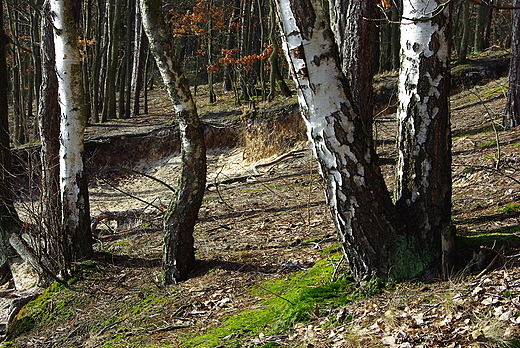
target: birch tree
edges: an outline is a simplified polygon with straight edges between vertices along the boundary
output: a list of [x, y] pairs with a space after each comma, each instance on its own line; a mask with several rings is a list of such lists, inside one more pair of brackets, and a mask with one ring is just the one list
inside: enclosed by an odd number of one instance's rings
[[[436, 101], [446, 104], [448, 95], [441, 87], [450, 79], [445, 76], [449, 28], [437, 20], [448, 21], [449, 5], [430, 0], [406, 2], [408, 16], [405, 42], [408, 47], [402, 51], [403, 60], [411, 66], [400, 71], [403, 78], [410, 72], [410, 80], [402, 79], [400, 88], [406, 88], [401, 97], [413, 97], [414, 104], [402, 104], [401, 109], [412, 113], [402, 119], [410, 125], [411, 135], [402, 139], [403, 144], [409, 141], [410, 151], [400, 150], [402, 163], [399, 167], [403, 174], [398, 175], [401, 185], [409, 189], [410, 182], [405, 179], [416, 173], [421, 178], [413, 182], [412, 191], [400, 189], [398, 204], [394, 204], [383, 179], [375, 152], [350, 92], [350, 83], [341, 71], [335, 47], [334, 32], [330, 29], [328, 11], [321, 0], [277, 0], [278, 12], [281, 24], [284, 49], [297, 87], [300, 108], [307, 127], [308, 136], [326, 186], [326, 196], [344, 253], [356, 278], [360, 281], [373, 277], [397, 279], [413, 277], [432, 267], [439, 266], [442, 252], [440, 232], [437, 228], [438, 219], [432, 221], [423, 208], [418, 211], [420, 218], [409, 225], [400, 215], [402, 210], [409, 212], [411, 207], [429, 200], [417, 197], [432, 191], [431, 196], [444, 209], [449, 210], [449, 190], [439, 188], [435, 174], [449, 175], [449, 156], [443, 159], [447, 161], [448, 173], [442, 173], [446, 166], [428, 157], [437, 154], [444, 157], [446, 148], [443, 138], [435, 139], [435, 131], [447, 124], [436, 121], [449, 116], [441, 106], [434, 110]], [[418, 62], [423, 56], [438, 59], [440, 63], [428, 70]], [[423, 225], [418, 221], [426, 221], [436, 228]], [[449, 228], [449, 220], [445, 226], [441, 224], [440, 228]], [[410, 206], [403, 205], [409, 198]]]
[[149, 42], [150, 49], [153, 54], [170, 98], [173, 104], [175, 115], [178, 120], [181, 136], [181, 171], [178, 188], [168, 207], [164, 222], [163, 272], [165, 284], [171, 284], [181, 280], [186, 279], [195, 262], [193, 233], [195, 223], [202, 200], [206, 181], [206, 158], [203, 129], [197, 114], [196, 108], [191, 95], [187, 78], [183, 74], [177, 61], [170, 40], [170, 36], [165, 27], [160, 0], [139, 0], [143, 26]]
[[406, 222], [405, 228], [417, 231], [416, 236], [426, 255], [435, 255], [443, 242], [446, 254], [442, 257], [449, 257], [452, 242], [451, 209], [451, 142], [449, 101], [450, 79], [450, 3], [443, 0], [438, 1], [424, 0], [404, 0], [403, 5], [403, 17], [401, 27], [401, 65], [399, 77], [398, 134], [398, 157], [397, 161], [395, 199], [401, 216]]
[[84, 169], [84, 131], [86, 123], [86, 114], [83, 91], [78, 39], [77, 21], [75, 17], [73, 0], [50, 0], [51, 13], [54, 29], [54, 33], [56, 60], [56, 71], [58, 78], [58, 95], [61, 112], [60, 119], [60, 185], [62, 208], [62, 231], [66, 239], [65, 254], [66, 260], [76, 260], [88, 256], [92, 253], [92, 238], [90, 230], [90, 218], [87, 185]]

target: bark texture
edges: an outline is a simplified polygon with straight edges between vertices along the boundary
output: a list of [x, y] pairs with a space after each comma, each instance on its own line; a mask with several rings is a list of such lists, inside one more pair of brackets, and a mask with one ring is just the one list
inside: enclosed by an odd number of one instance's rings
[[[503, 120], [503, 124], [506, 129], [509, 129], [520, 125], [520, 10], [513, 10], [513, 26], [512, 33], [511, 56], [511, 60], [509, 74], [509, 87], [506, 106]], [[514, 5], [516, 8], [520, 7], [520, 0], [515, 0]]]
[[301, 112], [307, 125], [308, 135], [326, 185], [326, 195], [344, 252], [357, 279], [362, 280], [375, 276], [387, 277], [396, 271], [393, 260], [396, 236], [395, 211], [379, 169], [378, 160], [353, 101], [347, 82], [339, 68], [333, 35], [329, 28], [325, 9], [321, 7], [321, 1], [309, 1], [305, 7], [312, 6], [316, 18], [314, 22], [308, 20], [294, 21], [295, 17], [304, 14], [296, 8], [300, 4], [287, 0], [279, 0], [278, 9], [283, 31], [283, 47], [291, 67], [297, 88]]
[[[430, 28], [437, 37], [424, 47], [409, 41], [407, 48], [414, 52], [418, 50], [431, 52], [440, 63], [419, 75], [421, 59], [410, 58], [408, 73], [418, 81], [405, 80], [400, 87], [407, 87], [403, 96], [408, 96], [412, 103], [403, 107], [403, 119], [411, 127], [402, 131], [410, 133], [402, 138], [404, 148], [400, 149], [406, 168], [401, 164], [406, 187], [421, 193], [410, 202], [418, 204], [417, 217], [412, 214], [415, 205], [393, 204], [383, 179], [375, 152], [351, 93], [348, 80], [342, 74], [335, 45], [334, 32], [329, 29], [328, 11], [320, 0], [279, 0], [277, 4], [282, 29], [283, 45], [298, 91], [300, 109], [307, 125], [308, 135], [326, 186], [326, 195], [344, 253], [356, 278], [361, 281], [372, 277], [398, 279], [414, 277], [431, 267], [440, 259], [440, 234], [432, 226], [441, 225], [450, 207], [449, 201], [450, 187], [446, 180], [449, 176], [449, 114], [444, 86], [449, 77], [442, 74], [447, 68], [448, 43], [442, 40], [442, 34], [448, 34], [450, 30], [439, 22]], [[421, 38], [425, 32], [412, 25], [407, 37]], [[425, 109], [433, 111], [427, 115], [420, 113]], [[440, 15], [446, 20], [447, 13], [443, 11]], [[403, 191], [401, 198], [411, 195]], [[434, 74], [429, 80], [427, 72]], [[305, 12], [306, 18], [298, 20]], [[404, 218], [412, 218], [412, 224]], [[414, 3], [415, 8], [423, 3]], [[421, 176], [419, 181], [415, 180], [417, 175]], [[441, 8], [435, 5], [434, 10]]]
[[[60, 107], [58, 101], [58, 81], [55, 69], [55, 51], [52, 25], [45, 16], [41, 22], [42, 83], [40, 87], [39, 124], [39, 133], [42, 145], [40, 154], [42, 166], [41, 191], [40, 195], [41, 205], [41, 227], [44, 237], [44, 242], [42, 246], [42, 252], [52, 256], [56, 260], [57, 267], [53, 267], [57, 275], [61, 264], [65, 270], [69, 267], [63, 248], [66, 243], [61, 228], [61, 205], [59, 180], [60, 172], [60, 163], [59, 159], [60, 143], [59, 137], [60, 133]], [[49, 9], [45, 7], [47, 14]]]
[[[7, 90], [8, 92], [9, 79], [6, 62], [6, 50], [9, 43], [9, 39], [4, 31], [3, 18], [3, 11], [0, 15], [0, 231], [1, 235], [0, 246], [0, 268], [2, 271], [2, 276], [7, 271], [8, 259], [13, 253], [9, 245], [9, 234], [15, 229], [20, 227], [20, 222], [13, 203], [11, 187], [11, 163], [10, 142], [8, 118], [9, 117], [8, 106], [8, 99]], [[0, 0], [0, 9], [3, 9], [3, 1]]]
[[[405, 224], [404, 229], [416, 231], [417, 243], [429, 258], [441, 258], [441, 244], [444, 232], [450, 240], [451, 222], [451, 143], [449, 97], [450, 79], [450, 18], [451, 6], [443, 1], [421, 0], [405, 0], [403, 4], [403, 19], [401, 27], [401, 64], [399, 84], [398, 133], [398, 154], [395, 195], [396, 203]], [[445, 258], [450, 258], [451, 250], [446, 250]], [[448, 245], [444, 247], [451, 249]]]
[[72, 0], [50, 0], [55, 37], [56, 68], [59, 84], [59, 102], [61, 111], [60, 120], [60, 182], [62, 209], [62, 231], [66, 240], [65, 253], [68, 260], [74, 261], [90, 256], [92, 252], [92, 238], [90, 228], [90, 218], [87, 185], [84, 169], [84, 131], [86, 123], [86, 117], [78, 42], [78, 35], [75, 8]]
[[372, 84], [374, 73], [374, 43], [377, 34], [378, 0], [331, 0], [330, 5], [331, 27], [334, 32], [342, 70], [350, 83], [355, 103], [364, 122], [368, 134], [372, 135], [373, 111], [373, 95]]
[[202, 202], [206, 180], [206, 158], [203, 129], [197, 114], [196, 108], [192, 98], [187, 80], [174, 56], [169, 34], [165, 28], [160, 0], [140, 0], [140, 6], [143, 24], [151, 49], [175, 110], [175, 115], [178, 120], [181, 133], [181, 157], [182, 163], [178, 189], [171, 201], [164, 220], [164, 242], [163, 265], [164, 283], [169, 284], [186, 279], [195, 262], [193, 232], [199, 209]]

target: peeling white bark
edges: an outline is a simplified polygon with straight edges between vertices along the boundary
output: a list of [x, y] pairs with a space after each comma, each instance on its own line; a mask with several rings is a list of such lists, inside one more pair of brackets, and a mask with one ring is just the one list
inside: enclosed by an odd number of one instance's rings
[[[440, 108], [430, 106], [441, 98], [445, 98], [439, 91], [439, 83], [447, 77], [442, 74], [432, 77], [428, 71], [424, 69], [425, 59], [433, 59], [440, 63], [439, 65], [447, 69], [449, 62], [449, 56], [448, 41], [445, 34], [446, 27], [440, 28], [432, 19], [443, 3], [435, 0], [404, 0], [403, 5], [403, 18], [401, 26], [401, 65], [399, 79], [399, 104], [398, 113], [399, 127], [398, 136], [400, 140], [407, 134], [411, 137], [412, 149], [400, 149], [397, 170], [398, 179], [405, 177], [406, 163], [411, 159], [405, 158], [409, 155], [403, 151], [411, 151], [412, 155], [418, 159], [426, 143], [429, 139], [428, 133], [432, 122], [437, 116]], [[407, 200], [408, 204], [414, 203], [428, 186], [431, 165], [426, 157], [421, 165], [423, 170], [417, 171], [422, 177], [415, 181], [416, 185], [412, 189], [411, 197]], [[429, 85], [426, 94], [424, 84], [419, 91], [420, 80], [427, 80]], [[434, 36], [439, 47], [434, 51], [431, 46]], [[397, 200], [401, 199], [403, 192], [397, 189]], [[445, 15], [449, 16], [447, 5], [443, 10]]]
[[[326, 196], [345, 254], [358, 278], [363, 279], [382, 269], [381, 274], [388, 274], [391, 268], [388, 254], [389, 248], [381, 242], [381, 237], [386, 235], [390, 241], [395, 230], [391, 224], [393, 207], [379, 169], [373, 160], [373, 149], [360, 117], [354, 110], [352, 97], [344, 84], [347, 82], [339, 67], [333, 34], [328, 25], [328, 13], [321, 0], [278, 0], [278, 13], [282, 26], [282, 45], [297, 88], [300, 108], [307, 127], [308, 138], [319, 164], [320, 173], [326, 184]], [[307, 14], [303, 8], [314, 12]]]
[[72, 10], [72, 0], [51, 0], [50, 3], [55, 35], [56, 69], [59, 85], [59, 103], [61, 108], [60, 127], [60, 184], [64, 214], [64, 224], [73, 230], [78, 228], [80, 211], [88, 209], [88, 205], [81, 198], [78, 178], [84, 177], [83, 156], [84, 148], [85, 108], [81, 75], [80, 57], [77, 40], [78, 35]]

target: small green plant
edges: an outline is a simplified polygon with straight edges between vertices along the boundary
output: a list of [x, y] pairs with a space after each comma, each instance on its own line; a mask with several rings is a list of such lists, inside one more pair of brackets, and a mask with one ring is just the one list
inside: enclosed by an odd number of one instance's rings
[[519, 211], [520, 211], [520, 203], [513, 203], [513, 204], [506, 206], [497, 210], [498, 213], [502, 213], [507, 214], [515, 213]]
[[483, 148], [492, 146], [496, 144], [496, 141], [493, 140], [493, 141], [484, 142], [484, 143], [478, 145], [479, 148]]

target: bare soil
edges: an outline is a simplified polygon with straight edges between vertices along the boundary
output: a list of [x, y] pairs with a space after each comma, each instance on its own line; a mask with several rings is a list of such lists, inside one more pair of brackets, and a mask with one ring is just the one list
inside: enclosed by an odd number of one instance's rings
[[[208, 152], [209, 174], [208, 187], [195, 232], [198, 263], [190, 280], [165, 288], [160, 285], [162, 242], [160, 213], [148, 206], [168, 204], [172, 192], [161, 183], [139, 174], [109, 175], [103, 172], [93, 180], [90, 188], [92, 216], [108, 211], [119, 212], [148, 207], [151, 214], [134, 219], [118, 227], [114, 221], [101, 220], [95, 247], [97, 252], [95, 272], [83, 271], [78, 282], [73, 286], [76, 300], [82, 302], [63, 319], [42, 324], [12, 341], [15, 347], [100, 347], [161, 346], [180, 347], [185, 338], [198, 335], [220, 324], [228, 315], [257, 307], [260, 299], [250, 295], [249, 290], [264, 281], [287, 276], [310, 267], [321, 257], [320, 250], [336, 246], [335, 234], [315, 163], [304, 142], [293, 142], [293, 148], [278, 147], [271, 153], [264, 151], [265, 159], [252, 161], [251, 148], [213, 149]], [[310, 323], [298, 325], [277, 335], [231, 339], [233, 346], [330, 347], [465, 347], [498, 346], [507, 340], [520, 338], [520, 274], [517, 242], [503, 248], [493, 271], [480, 276], [457, 275], [448, 281], [425, 283], [421, 280], [399, 284], [377, 296], [359, 300], [344, 308], [321, 309]], [[520, 230], [520, 211], [506, 209], [520, 202], [520, 129], [502, 131], [499, 124], [504, 105], [507, 80], [503, 78], [458, 93], [452, 97], [453, 163], [453, 218], [460, 235], [471, 236], [507, 232], [514, 237]], [[171, 111], [165, 96], [157, 89], [151, 114], [91, 127], [88, 131], [90, 137], [128, 132], [133, 133], [169, 123]], [[391, 189], [395, 151], [395, 114], [379, 116], [376, 121], [378, 151], [382, 159], [384, 174]], [[180, 159], [173, 155], [143, 166], [143, 172], [171, 185], [175, 185]], [[216, 113], [201, 112], [212, 122], [233, 123], [245, 110], [239, 110], [220, 119]], [[142, 311], [130, 309], [147, 299], [150, 293], [163, 300]], [[286, 138], [301, 136], [302, 128], [292, 126], [281, 130]], [[204, 110], [205, 95], [201, 95], [197, 103]], [[279, 156], [294, 150], [290, 155], [273, 164]], [[265, 141], [274, 135], [264, 131]]]

